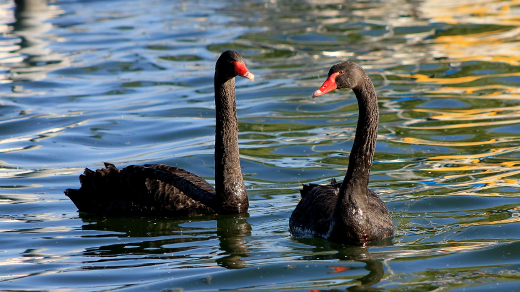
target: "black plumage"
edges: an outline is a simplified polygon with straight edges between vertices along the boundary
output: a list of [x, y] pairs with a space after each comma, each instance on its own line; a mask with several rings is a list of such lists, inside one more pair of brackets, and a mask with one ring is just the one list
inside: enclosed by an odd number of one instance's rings
[[81, 189], [65, 189], [65, 194], [70, 198], [80, 211], [101, 215], [116, 216], [128, 215], [151, 216], [181, 216], [197, 214], [210, 214], [241, 213], [246, 212], [249, 206], [248, 197], [242, 176], [239, 157], [238, 140], [238, 123], [236, 111], [235, 90], [235, 77], [240, 76], [251, 79], [255, 76], [248, 71], [242, 58], [236, 51], [225, 51], [218, 60], [215, 69], [215, 93], [216, 115], [215, 154], [215, 188], [202, 178], [192, 173], [182, 169], [161, 164], [149, 165], [130, 165], [121, 170], [117, 169], [113, 164], [105, 163], [105, 168], [94, 171], [87, 168], [80, 177]]
[[333, 66], [330, 70], [327, 79], [319, 90], [314, 93], [313, 97], [319, 96], [335, 89], [351, 88], [354, 92], [358, 101], [359, 115], [354, 142], [350, 155], [347, 172], [342, 183], [337, 183], [334, 179], [329, 185], [320, 185], [314, 184], [304, 185], [301, 194], [301, 199], [290, 218], [290, 229], [293, 236], [298, 237], [312, 236], [321, 237], [336, 242], [357, 245], [364, 245], [369, 242], [392, 236], [394, 232], [394, 226], [389, 211], [385, 204], [374, 191], [368, 189], [369, 176], [374, 154], [377, 135], [378, 119], [378, 107], [375, 89], [370, 79], [359, 65], [351, 62], [343, 62]]

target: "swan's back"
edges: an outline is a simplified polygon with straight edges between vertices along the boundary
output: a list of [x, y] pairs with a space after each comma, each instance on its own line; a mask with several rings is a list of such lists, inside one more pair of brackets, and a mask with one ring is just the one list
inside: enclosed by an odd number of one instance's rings
[[81, 189], [68, 189], [64, 192], [73, 202], [80, 211], [99, 215], [116, 216], [129, 216], [133, 215], [144, 216], [182, 216], [194, 214], [213, 214], [217, 212], [207, 204], [201, 202], [212, 202], [215, 197], [215, 189], [201, 177], [182, 169], [161, 164], [147, 165], [130, 165], [121, 170], [117, 169], [113, 164], [105, 163], [105, 168], [94, 171], [87, 168], [80, 177]]
[[301, 194], [301, 199], [290, 217], [290, 230], [294, 237], [321, 237], [332, 241], [353, 244], [362, 244], [390, 236], [392, 236], [394, 231], [392, 219], [385, 204], [374, 191], [368, 189], [366, 200], [367, 200], [366, 209], [361, 209], [353, 203], [348, 206], [347, 215], [335, 221], [333, 217], [334, 210], [338, 199], [338, 195], [341, 185], [333, 179], [330, 184], [324, 185], [312, 184], [304, 185]]
[[334, 181], [327, 185], [321, 185], [315, 184], [303, 185], [303, 189], [300, 191], [301, 195], [301, 199], [290, 218], [290, 230], [292, 235], [296, 237], [309, 237], [316, 236], [326, 238], [329, 230], [333, 212], [337, 199], [340, 184], [338, 184]]

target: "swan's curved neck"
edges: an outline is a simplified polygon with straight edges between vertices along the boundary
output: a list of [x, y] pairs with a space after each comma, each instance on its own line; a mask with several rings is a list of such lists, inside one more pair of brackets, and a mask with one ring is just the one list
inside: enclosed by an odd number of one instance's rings
[[341, 189], [345, 192], [351, 193], [348, 190], [352, 187], [357, 188], [359, 187], [366, 191], [368, 188], [369, 176], [375, 150], [375, 146], [377, 137], [378, 123], [378, 108], [376, 92], [372, 83], [367, 77], [365, 84], [358, 89], [353, 90], [358, 100], [359, 114], [354, 143], [349, 158], [349, 165]]
[[341, 220], [349, 216], [356, 216], [363, 219], [363, 214], [353, 214], [353, 212], [359, 212], [359, 210], [367, 210], [368, 198], [367, 200], [370, 170], [372, 165], [377, 136], [378, 124], [378, 104], [375, 89], [369, 77], [365, 75], [363, 84], [357, 88], [353, 89], [358, 101], [359, 113], [358, 122], [353, 146], [349, 158], [349, 163], [346, 175], [338, 193], [338, 199], [334, 213], [335, 221]]
[[238, 123], [236, 110], [235, 91], [235, 78], [221, 78], [217, 72], [215, 75], [215, 93], [216, 115], [215, 154], [215, 180], [216, 198], [220, 207], [219, 213], [239, 213], [247, 211], [248, 207], [248, 203], [247, 194], [242, 175], [239, 158], [238, 135]]

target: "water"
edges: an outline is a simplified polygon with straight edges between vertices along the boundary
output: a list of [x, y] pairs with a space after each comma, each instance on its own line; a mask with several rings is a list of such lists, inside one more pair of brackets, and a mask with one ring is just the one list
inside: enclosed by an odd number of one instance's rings
[[[515, 291], [520, 285], [520, 132], [519, 1], [436, 1], [218, 1], [89, 1], [59, 0], [16, 11], [13, 2], [0, 0], [0, 232], [0, 290], [143, 291], [287, 290], [412, 291]], [[251, 202], [250, 214], [180, 218], [101, 218], [80, 214], [63, 193], [64, 188], [79, 187], [78, 176], [84, 167], [99, 168], [105, 160], [120, 166], [138, 163], [164, 163], [184, 168], [213, 181], [214, 100], [212, 79], [216, 57], [227, 48], [239, 51], [258, 80], [237, 79], [237, 99], [242, 167]], [[300, 183], [323, 182], [344, 176], [357, 118], [357, 103], [351, 91], [337, 91], [312, 100], [309, 95], [321, 85], [330, 66], [344, 60], [357, 61], [367, 70], [378, 91], [380, 110], [379, 134], [370, 185], [388, 203], [397, 229], [393, 240], [364, 248], [339, 245], [319, 239], [292, 239], [288, 231], [288, 219], [299, 198]]]

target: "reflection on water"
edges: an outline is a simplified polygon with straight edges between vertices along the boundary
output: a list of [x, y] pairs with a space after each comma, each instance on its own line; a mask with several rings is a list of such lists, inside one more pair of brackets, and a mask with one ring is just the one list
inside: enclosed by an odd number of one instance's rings
[[[53, 52], [47, 46], [52, 42], [60, 42], [59, 38], [48, 33], [54, 26], [48, 21], [62, 13], [55, 5], [48, 5], [47, 1], [43, 0], [16, 0], [15, 5], [14, 15], [15, 20], [9, 33], [4, 40], [5, 43], [11, 43], [11, 50], [3, 57], [2, 65], [9, 68], [2, 83], [25, 80], [28, 81], [35, 81], [44, 79], [47, 72], [68, 66], [70, 65], [66, 56]], [[21, 90], [21, 87], [17, 87], [13, 90]]]
[[[131, 252], [134, 256], [157, 257], [168, 259], [170, 264], [186, 265], [190, 257], [200, 257], [213, 260], [220, 266], [230, 269], [242, 268], [247, 266], [241, 257], [247, 257], [248, 251], [247, 243], [244, 238], [251, 235], [251, 227], [247, 220], [249, 214], [238, 214], [218, 216], [200, 216], [175, 220], [160, 218], [98, 218], [83, 214], [81, 217], [84, 223], [82, 229], [86, 231], [96, 230], [105, 233], [109, 232], [120, 238], [133, 238], [120, 243], [102, 246], [85, 251], [84, 256], [116, 256], [125, 258], [127, 252]], [[199, 246], [194, 250], [193, 245]]]
[[[2, 290], [52, 289], [91, 290], [161, 290], [165, 291], [238, 289], [261, 290], [413, 290], [422, 291], [501, 287], [513, 291], [519, 284], [518, 226], [520, 215], [520, 130], [518, 20], [520, 1], [348, 1], [126, 1], [31, 1], [21, 5], [10, 1], [0, 2], [0, 126], [0, 251], [0, 286]], [[78, 176], [84, 167], [98, 168], [104, 160], [120, 165], [135, 163], [165, 163], [198, 173], [211, 182], [213, 175], [214, 104], [212, 79], [216, 57], [226, 49], [239, 50], [258, 79], [253, 84], [237, 79], [237, 108], [239, 120], [241, 164], [251, 201], [250, 214], [180, 218], [97, 218], [79, 214], [61, 191], [79, 185]], [[321, 83], [331, 65], [344, 60], [360, 62], [375, 83], [380, 103], [380, 126], [370, 184], [388, 204], [398, 229], [392, 241], [375, 244], [365, 249], [335, 245], [319, 239], [291, 239], [287, 221], [298, 200], [302, 182], [327, 182], [345, 175], [357, 119], [357, 103], [351, 91], [338, 91], [314, 100], [309, 96]]]

